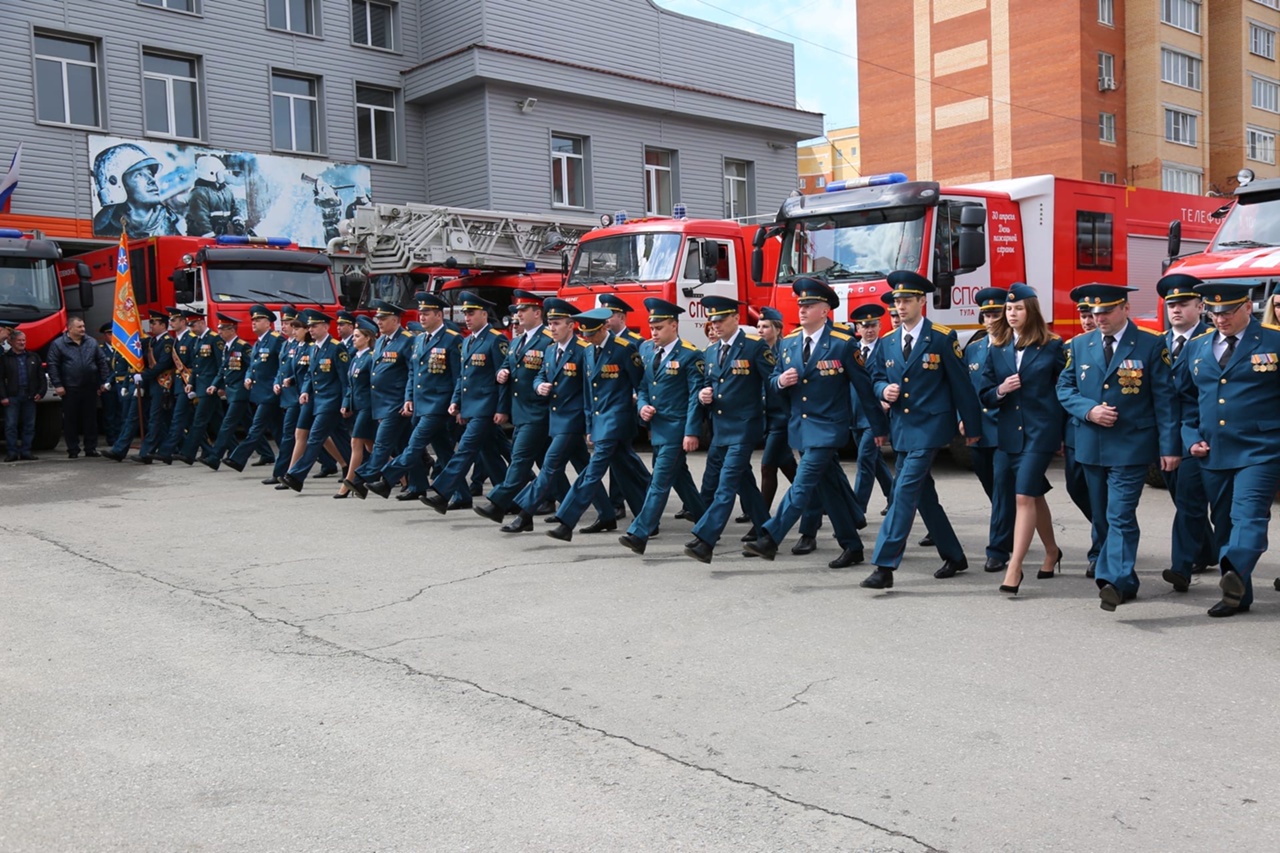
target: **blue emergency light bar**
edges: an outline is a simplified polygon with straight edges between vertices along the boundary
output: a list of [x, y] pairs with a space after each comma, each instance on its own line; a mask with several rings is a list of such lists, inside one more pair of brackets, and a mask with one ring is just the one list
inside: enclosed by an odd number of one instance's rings
[[674, 219], [682, 220], [687, 218], [687, 205], [680, 203], [673, 205], [673, 211], [672, 215]]
[[16, 229], [4, 228], [0, 228], [0, 238], [20, 238], [24, 236], [23, 231]]
[[282, 247], [291, 245], [291, 239], [283, 237], [257, 237], [226, 235], [217, 237], [217, 243], [220, 245], [264, 245], [278, 247]]
[[908, 182], [906, 173], [894, 172], [864, 177], [852, 180], [838, 181], [827, 184], [825, 192], [835, 192], [850, 189], [887, 185]]
[[526, 261], [525, 266], [524, 272], [527, 274], [531, 274], [536, 272], [536, 263], [533, 261]]
[[628, 218], [627, 212], [624, 210], [619, 210], [614, 214], [613, 221], [613, 225], [618, 225], [625, 224]]

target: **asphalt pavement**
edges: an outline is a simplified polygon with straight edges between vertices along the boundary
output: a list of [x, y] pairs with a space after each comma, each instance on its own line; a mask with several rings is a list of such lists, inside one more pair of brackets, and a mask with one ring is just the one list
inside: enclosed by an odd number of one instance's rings
[[[512, 537], [468, 510], [441, 517], [417, 502], [331, 500], [335, 480], [310, 480], [300, 496], [259, 485], [262, 473], [44, 457], [44, 461], [0, 467], [0, 851], [650, 851], [685, 850], [1030, 851], [1270, 851], [1280, 848], [1280, 754], [1273, 731], [1280, 702], [1277, 559], [1264, 556], [1253, 612], [1219, 621], [1204, 614], [1219, 597], [1215, 577], [1198, 576], [1186, 595], [1163, 584], [1173, 506], [1166, 492], [1148, 488], [1141, 505], [1140, 598], [1108, 615], [1084, 575], [1089, 529], [1067, 498], [1057, 466], [1049, 499], [1066, 557], [1060, 577], [1026, 581], [1016, 600], [997, 592], [1001, 576], [981, 572], [988, 504], [972, 474], [941, 463], [938, 489], [974, 567], [952, 580], [934, 580], [937, 554], [913, 544], [891, 592], [859, 589], [868, 567], [827, 570], [838, 549], [825, 530], [815, 555], [790, 556], [791, 535], [775, 563], [744, 558], [736, 546], [746, 525], [731, 525], [709, 567], [681, 556], [690, 525], [667, 516], [646, 557], [635, 557], [607, 533], [559, 543], [537, 531]], [[884, 499], [876, 494], [865, 538], [869, 555]]]

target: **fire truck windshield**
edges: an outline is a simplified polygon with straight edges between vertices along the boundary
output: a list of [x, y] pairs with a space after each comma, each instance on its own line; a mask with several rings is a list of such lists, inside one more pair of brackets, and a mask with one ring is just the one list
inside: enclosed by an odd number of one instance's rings
[[790, 282], [800, 275], [811, 275], [828, 280], [882, 278], [895, 269], [919, 269], [924, 233], [924, 207], [913, 206], [889, 208], [798, 218], [788, 223], [779, 260], [778, 283]]
[[1220, 227], [1210, 250], [1249, 248], [1262, 248], [1280, 245], [1280, 198], [1256, 203], [1234, 205]]
[[263, 294], [274, 294], [283, 302], [310, 302], [323, 305], [332, 305], [336, 300], [334, 286], [328, 267], [273, 265], [269, 266], [229, 263], [206, 265], [205, 273], [210, 303], [258, 302], [264, 299]]
[[569, 278], [568, 285], [609, 284], [629, 281], [636, 282], [669, 281], [673, 276], [682, 241], [679, 233], [636, 233], [582, 240]]
[[7, 319], [34, 319], [58, 310], [60, 306], [60, 291], [53, 263], [48, 260], [33, 260], [29, 258], [0, 258], [0, 315]]

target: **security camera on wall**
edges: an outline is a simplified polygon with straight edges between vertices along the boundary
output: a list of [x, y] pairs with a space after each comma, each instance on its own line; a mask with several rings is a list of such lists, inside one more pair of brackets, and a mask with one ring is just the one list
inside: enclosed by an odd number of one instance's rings
[[516, 102], [521, 112], [526, 113], [532, 112], [538, 101], [538, 99], [533, 97], [528, 97]]

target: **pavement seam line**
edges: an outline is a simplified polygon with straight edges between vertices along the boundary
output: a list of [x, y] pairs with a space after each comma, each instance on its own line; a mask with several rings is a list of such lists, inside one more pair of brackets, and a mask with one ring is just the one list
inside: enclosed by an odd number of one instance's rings
[[[70, 555], [118, 574], [135, 575], [175, 591], [186, 592], [200, 599], [240, 610], [259, 623], [292, 628], [301, 638], [333, 648], [336, 654], [321, 657], [353, 656], [384, 665], [402, 669], [409, 674], [428, 678], [440, 682], [466, 686], [482, 694], [513, 703], [542, 715], [609, 739], [619, 741], [688, 769], [706, 773], [725, 781], [755, 790], [779, 801], [862, 825], [891, 837], [909, 841], [920, 846], [925, 853], [948, 853], [944, 848], [937, 848], [909, 834], [878, 824], [873, 821], [789, 796], [767, 785], [736, 777], [716, 768], [702, 765], [655, 747], [541, 706], [519, 697], [503, 693], [462, 677], [421, 670], [402, 660], [377, 656], [357, 649], [347, 648], [336, 642], [312, 633], [305, 626], [281, 618], [261, 615], [244, 604], [219, 598], [216, 593], [182, 586], [139, 570], [121, 568], [99, 558], [83, 553], [60, 541], [35, 531], [0, 526], [2, 530], [32, 538], [57, 548]], [[475, 577], [479, 577], [507, 567], [496, 567]], [[433, 585], [440, 586], [466, 579], [457, 580]]]
[[770, 713], [778, 713], [789, 709], [797, 705], [809, 705], [800, 698], [816, 685], [836, 680], [834, 676], [810, 682], [800, 691], [792, 695], [790, 703], [780, 708], [775, 709]]

